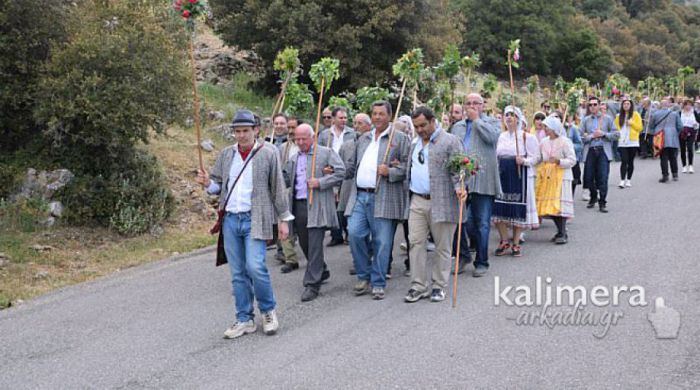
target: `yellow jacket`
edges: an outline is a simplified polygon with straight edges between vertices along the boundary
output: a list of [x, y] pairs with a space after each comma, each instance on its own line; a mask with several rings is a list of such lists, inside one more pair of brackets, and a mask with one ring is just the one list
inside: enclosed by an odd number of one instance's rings
[[[638, 112], [634, 111], [632, 117], [630, 121], [630, 141], [639, 141], [639, 135], [643, 128], [642, 120], [641, 116]], [[620, 130], [622, 126], [620, 125], [619, 120], [620, 116], [619, 113], [616, 117], [614, 122], [617, 129]]]

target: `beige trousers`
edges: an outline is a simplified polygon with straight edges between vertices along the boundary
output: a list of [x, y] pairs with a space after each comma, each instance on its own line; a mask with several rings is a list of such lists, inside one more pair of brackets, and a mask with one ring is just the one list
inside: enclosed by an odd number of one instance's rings
[[421, 292], [427, 291], [430, 286], [428, 282], [428, 272], [427, 242], [428, 234], [432, 233], [436, 248], [432, 266], [432, 288], [446, 289], [448, 283], [451, 263], [452, 245], [456, 224], [447, 222], [433, 223], [431, 219], [431, 201], [418, 196], [411, 196], [408, 224], [409, 228], [409, 254], [412, 279], [411, 288]]
[[296, 251], [295, 249], [296, 237], [295, 235], [293, 236], [290, 235], [286, 240], [282, 240], [281, 243], [283, 253], [286, 259], [286, 264], [297, 264], [298, 262]]

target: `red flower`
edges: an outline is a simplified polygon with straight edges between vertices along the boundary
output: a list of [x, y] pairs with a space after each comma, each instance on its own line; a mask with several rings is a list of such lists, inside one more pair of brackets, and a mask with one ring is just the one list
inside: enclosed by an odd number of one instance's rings
[[180, 10], [182, 5], [182, 1], [180, 0], [176, 0], [178, 1], [175, 1], [174, 5], [174, 9], [179, 11]]
[[189, 18], [190, 16], [190, 11], [188, 10], [184, 10], [182, 14], [183, 18]]
[[191, 4], [195, 4], [199, 1], [197, 0], [189, 0], [189, 3]]
[[469, 158], [467, 158], [465, 157], [463, 161], [464, 164], [469, 164], [470, 162]]

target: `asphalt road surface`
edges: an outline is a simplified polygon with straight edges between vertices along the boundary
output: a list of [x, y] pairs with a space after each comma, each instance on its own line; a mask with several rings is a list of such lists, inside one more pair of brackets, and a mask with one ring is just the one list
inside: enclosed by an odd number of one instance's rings
[[[301, 269], [284, 276], [269, 250], [268, 262], [274, 284], [281, 327], [277, 335], [267, 337], [260, 332], [234, 340], [222, 339], [223, 331], [235, 320], [228, 268], [214, 268], [214, 253], [205, 251], [140, 267], [91, 283], [66, 288], [0, 313], [0, 389], [66, 388], [313, 389], [623, 388], [645, 389], [700, 388], [700, 174], [681, 176], [681, 181], [660, 185], [658, 161], [638, 161], [632, 189], [617, 189], [619, 164], [611, 164], [609, 215], [587, 209], [577, 194], [575, 221], [569, 225], [570, 244], [557, 247], [548, 241], [556, 231], [550, 220], [539, 230], [528, 234], [523, 258], [492, 257], [489, 275], [476, 280], [469, 274], [459, 275], [458, 308], [451, 308], [451, 292], [445, 302], [403, 303], [410, 279], [400, 275], [402, 255], [397, 240], [394, 255], [399, 261], [383, 302], [351, 294], [354, 278], [347, 273], [352, 259], [347, 246], [329, 248], [326, 253], [332, 275], [317, 301], [300, 303], [304, 260]], [[542, 291], [560, 286], [585, 289], [588, 301], [585, 307], [571, 305], [566, 301], [541, 315], [546, 299], [536, 303], [537, 277], [541, 277]], [[658, 309], [654, 328], [649, 320], [656, 297], [664, 297], [667, 309]], [[598, 286], [622, 291], [616, 307]], [[585, 321], [571, 321], [563, 325], [562, 315], [573, 312]], [[680, 314], [680, 327], [676, 338], [660, 339], [656, 336], [675, 337], [676, 314]], [[529, 287], [532, 303], [524, 294]], [[493, 231], [491, 251], [497, 241]]]

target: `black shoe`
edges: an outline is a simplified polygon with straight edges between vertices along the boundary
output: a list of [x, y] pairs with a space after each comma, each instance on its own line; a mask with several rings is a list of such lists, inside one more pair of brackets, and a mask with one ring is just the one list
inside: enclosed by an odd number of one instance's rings
[[555, 243], [555, 244], [560, 245], [566, 244], [568, 241], [568, 235], [564, 234], [556, 238]]
[[669, 180], [668, 176], [664, 176], [658, 181], [661, 183], [665, 183], [669, 181]]
[[349, 270], [349, 274], [352, 275], [356, 275], [357, 273], [355, 268], [353, 267], [352, 266]]
[[344, 244], [344, 240], [342, 239], [332, 239], [327, 245], [327, 247], [331, 247], [335, 246], [342, 245]]
[[299, 265], [296, 263], [287, 263], [280, 268], [281, 273], [289, 273], [299, 268]]
[[589, 202], [586, 207], [589, 209], [594, 208], [597, 202], [595, 201], [589, 201]]
[[275, 259], [281, 263], [285, 263], [286, 262], [286, 258], [283, 253], [277, 253], [275, 257]]
[[317, 298], [319, 294], [317, 290], [309, 287], [307, 287], [302, 294], [301, 299], [302, 302], [308, 302], [313, 300]]
[[673, 175], [673, 181], [678, 181], [679, 179], [677, 174], [675, 175]]
[[608, 211], [606, 207], [606, 205], [602, 204], [599, 207], [599, 211], [602, 213], [608, 213]]
[[324, 270], [322, 274], [321, 282], [323, 283], [324, 282], [330, 278], [330, 272], [328, 270]]
[[561, 236], [562, 238], [562, 234], [558, 233], [550, 239], [550, 243], [551, 242], [555, 243]]

